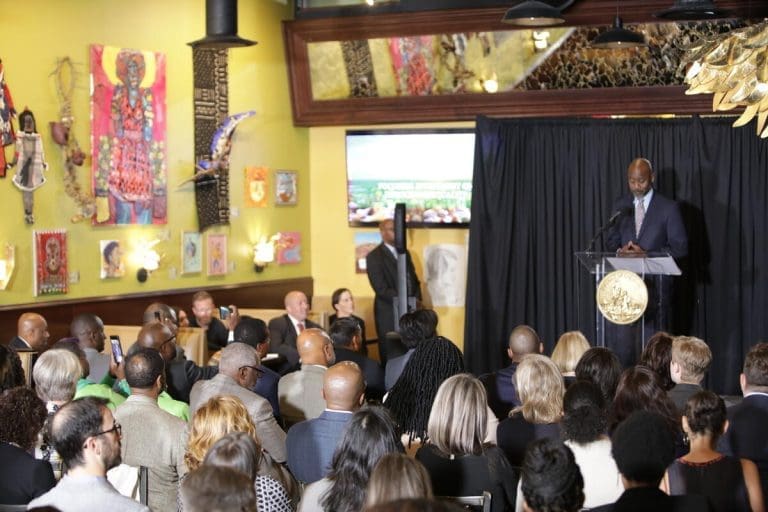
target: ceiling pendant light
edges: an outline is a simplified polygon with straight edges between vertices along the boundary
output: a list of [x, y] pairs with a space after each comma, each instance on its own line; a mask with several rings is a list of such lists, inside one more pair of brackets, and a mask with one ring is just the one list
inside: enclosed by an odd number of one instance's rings
[[567, 0], [557, 7], [539, 0], [525, 0], [510, 8], [505, 14], [501, 21], [504, 23], [517, 26], [533, 26], [537, 27], [548, 26], [553, 26], [565, 23], [565, 20], [562, 16], [562, 11], [571, 5], [576, 0]]
[[592, 48], [605, 49], [621, 49], [642, 47], [647, 45], [645, 38], [642, 34], [624, 28], [621, 18], [617, 15], [614, 20], [613, 26], [609, 29], [595, 37], [590, 44]]

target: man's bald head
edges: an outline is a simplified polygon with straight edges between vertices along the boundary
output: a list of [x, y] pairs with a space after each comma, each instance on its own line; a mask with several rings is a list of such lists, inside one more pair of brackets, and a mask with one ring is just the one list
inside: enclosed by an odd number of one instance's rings
[[97, 315], [90, 313], [84, 313], [76, 316], [72, 321], [70, 325], [70, 331], [71, 335], [77, 338], [80, 346], [84, 348], [93, 348], [100, 352], [103, 351], [105, 338], [104, 331], [104, 325], [101, 319]]
[[43, 316], [33, 312], [25, 312], [19, 317], [17, 325], [17, 335], [25, 340], [33, 350], [41, 352], [47, 349], [50, 335], [48, 331], [48, 327], [47, 322]]
[[295, 290], [289, 292], [285, 297], [284, 302], [287, 313], [297, 320], [303, 322], [307, 317], [309, 310], [309, 305], [307, 297], [303, 292]]
[[395, 241], [395, 232], [394, 221], [391, 219], [387, 219], [379, 223], [379, 228], [381, 237], [384, 242], [390, 245], [393, 245]]
[[308, 328], [298, 335], [297, 342], [297, 349], [302, 364], [313, 364], [325, 366], [331, 366], [335, 361], [335, 353], [333, 349], [331, 338], [322, 329], [314, 328]]
[[323, 396], [326, 401], [327, 409], [342, 411], [354, 411], [360, 407], [364, 400], [365, 384], [361, 369], [357, 364], [351, 361], [342, 361], [330, 367], [324, 374], [323, 387]]
[[173, 331], [178, 329], [178, 321], [175, 309], [166, 304], [158, 302], [156, 302], [149, 305], [145, 310], [143, 316], [143, 324], [151, 323], [155, 321], [159, 321], [165, 324]]
[[508, 345], [508, 353], [511, 359], [518, 361], [520, 357], [529, 354], [533, 354], [540, 353], [541, 349], [541, 341], [536, 331], [531, 327], [527, 325], [521, 325], [514, 328], [510, 335]]
[[156, 321], [143, 326], [138, 335], [136, 342], [138, 346], [151, 349], [158, 350], [161, 354], [166, 362], [171, 361], [175, 356], [175, 349], [174, 336], [169, 327], [162, 323]]

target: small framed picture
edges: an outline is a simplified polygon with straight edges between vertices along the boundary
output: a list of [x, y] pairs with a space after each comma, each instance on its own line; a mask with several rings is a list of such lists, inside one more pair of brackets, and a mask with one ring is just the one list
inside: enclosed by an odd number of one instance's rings
[[211, 276], [226, 275], [228, 267], [227, 252], [227, 234], [209, 234], [207, 237], [207, 275]]
[[198, 232], [189, 232], [183, 231], [181, 239], [181, 269], [182, 274], [202, 273], [202, 254], [203, 250], [202, 243], [202, 235]]
[[100, 279], [107, 279], [124, 277], [125, 269], [122, 254], [122, 249], [119, 240], [101, 240], [99, 243], [101, 264]]
[[297, 204], [297, 173], [294, 171], [289, 171], [279, 170], [275, 172], [275, 204], [278, 206], [291, 206]]

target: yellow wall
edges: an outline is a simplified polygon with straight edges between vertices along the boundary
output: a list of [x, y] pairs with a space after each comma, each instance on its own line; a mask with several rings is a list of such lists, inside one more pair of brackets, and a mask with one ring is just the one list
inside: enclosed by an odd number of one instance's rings
[[[17, 111], [27, 106], [34, 112], [50, 166], [47, 183], [35, 192], [35, 225], [29, 226], [23, 222], [22, 195], [11, 182], [12, 171], [0, 183], [0, 202], [4, 214], [0, 226], [0, 244], [14, 243], [17, 253], [15, 275], [7, 291], [0, 291], [0, 305], [32, 302], [32, 230], [63, 228], [68, 230], [69, 270], [79, 272], [80, 282], [70, 285], [69, 295], [50, 298], [74, 298], [310, 276], [309, 198], [308, 130], [293, 127], [280, 21], [291, 16], [291, 8], [278, 2], [264, 0], [239, 2], [239, 35], [259, 41], [257, 46], [231, 50], [229, 64], [230, 113], [255, 109], [258, 115], [242, 123], [236, 132], [231, 159], [231, 205], [239, 209], [240, 216], [231, 220], [231, 225], [213, 228], [207, 232], [229, 234], [229, 258], [236, 268], [223, 278], [207, 278], [204, 274], [171, 278], [171, 269], [180, 270], [180, 231], [197, 229], [192, 185], [177, 188], [176, 184], [193, 174], [192, 50], [186, 43], [201, 38], [205, 33], [204, 0], [134, 0], [128, 3], [111, 0], [26, 0], [22, 2], [4, 2], [0, 28], [0, 53]], [[94, 228], [86, 222], [74, 224], [68, 221], [76, 212], [74, 201], [64, 194], [61, 155], [47, 130], [48, 123], [59, 118], [59, 106], [51, 74], [58, 57], [69, 56], [76, 63], [80, 81], [74, 95], [75, 134], [84, 150], [90, 151], [89, 133], [88, 46], [93, 43], [165, 52], [167, 59], [167, 154], [169, 190], [168, 223], [165, 227]], [[259, 209], [242, 209], [243, 168], [248, 164], [299, 171], [299, 206], [274, 208]], [[160, 268], [144, 285], [135, 281], [136, 264], [129, 263], [124, 279], [105, 281], [99, 280], [99, 240], [122, 239], [127, 252], [142, 240], [155, 238], [167, 234], [170, 239], [157, 246], [165, 256]], [[303, 236], [302, 264], [287, 266], [272, 265], [261, 274], [253, 273], [250, 252], [251, 244], [261, 235], [282, 231], [301, 231]], [[90, 156], [79, 172], [79, 181], [86, 190], [90, 188]], [[9, 160], [13, 154], [10, 147], [5, 149]]]
[[[310, 176], [311, 190], [312, 272], [316, 297], [329, 296], [336, 288], [345, 287], [350, 288], [358, 303], [358, 314], [372, 320], [371, 301], [374, 295], [367, 278], [366, 274], [356, 274], [354, 262], [354, 236], [356, 232], [369, 231], [376, 232], [376, 228], [352, 228], [347, 225], [347, 205], [345, 139], [346, 127], [310, 128], [309, 141]], [[423, 277], [423, 250], [425, 246], [439, 243], [466, 244], [468, 229], [410, 229], [408, 233], [408, 244], [418, 276]], [[439, 315], [439, 333], [447, 337], [463, 349], [464, 323], [464, 307], [441, 307], [435, 309]], [[375, 331], [374, 323], [367, 326], [368, 336], [372, 338]], [[450, 125], [454, 127], [473, 126], [467, 123]], [[407, 125], [408, 128], [423, 127], [418, 125]], [[422, 279], [422, 291], [426, 293], [426, 288]], [[407, 126], [401, 125], [390, 128], [403, 128]], [[366, 128], [387, 128], [382, 126]], [[430, 125], [432, 127], [449, 125]], [[360, 304], [365, 307], [361, 312]], [[367, 127], [353, 127], [358, 129]]]

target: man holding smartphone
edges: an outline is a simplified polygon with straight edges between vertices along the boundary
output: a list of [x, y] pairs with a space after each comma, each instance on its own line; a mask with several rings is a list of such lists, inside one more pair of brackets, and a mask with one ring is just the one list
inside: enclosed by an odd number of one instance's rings
[[239, 321], [239, 314], [236, 306], [231, 305], [227, 308], [220, 308], [219, 313], [221, 320], [214, 317], [215, 305], [212, 297], [207, 291], [200, 291], [193, 294], [192, 307], [193, 316], [190, 320], [190, 326], [203, 328], [206, 333], [207, 346], [209, 353], [216, 352], [234, 340], [234, 329]]

